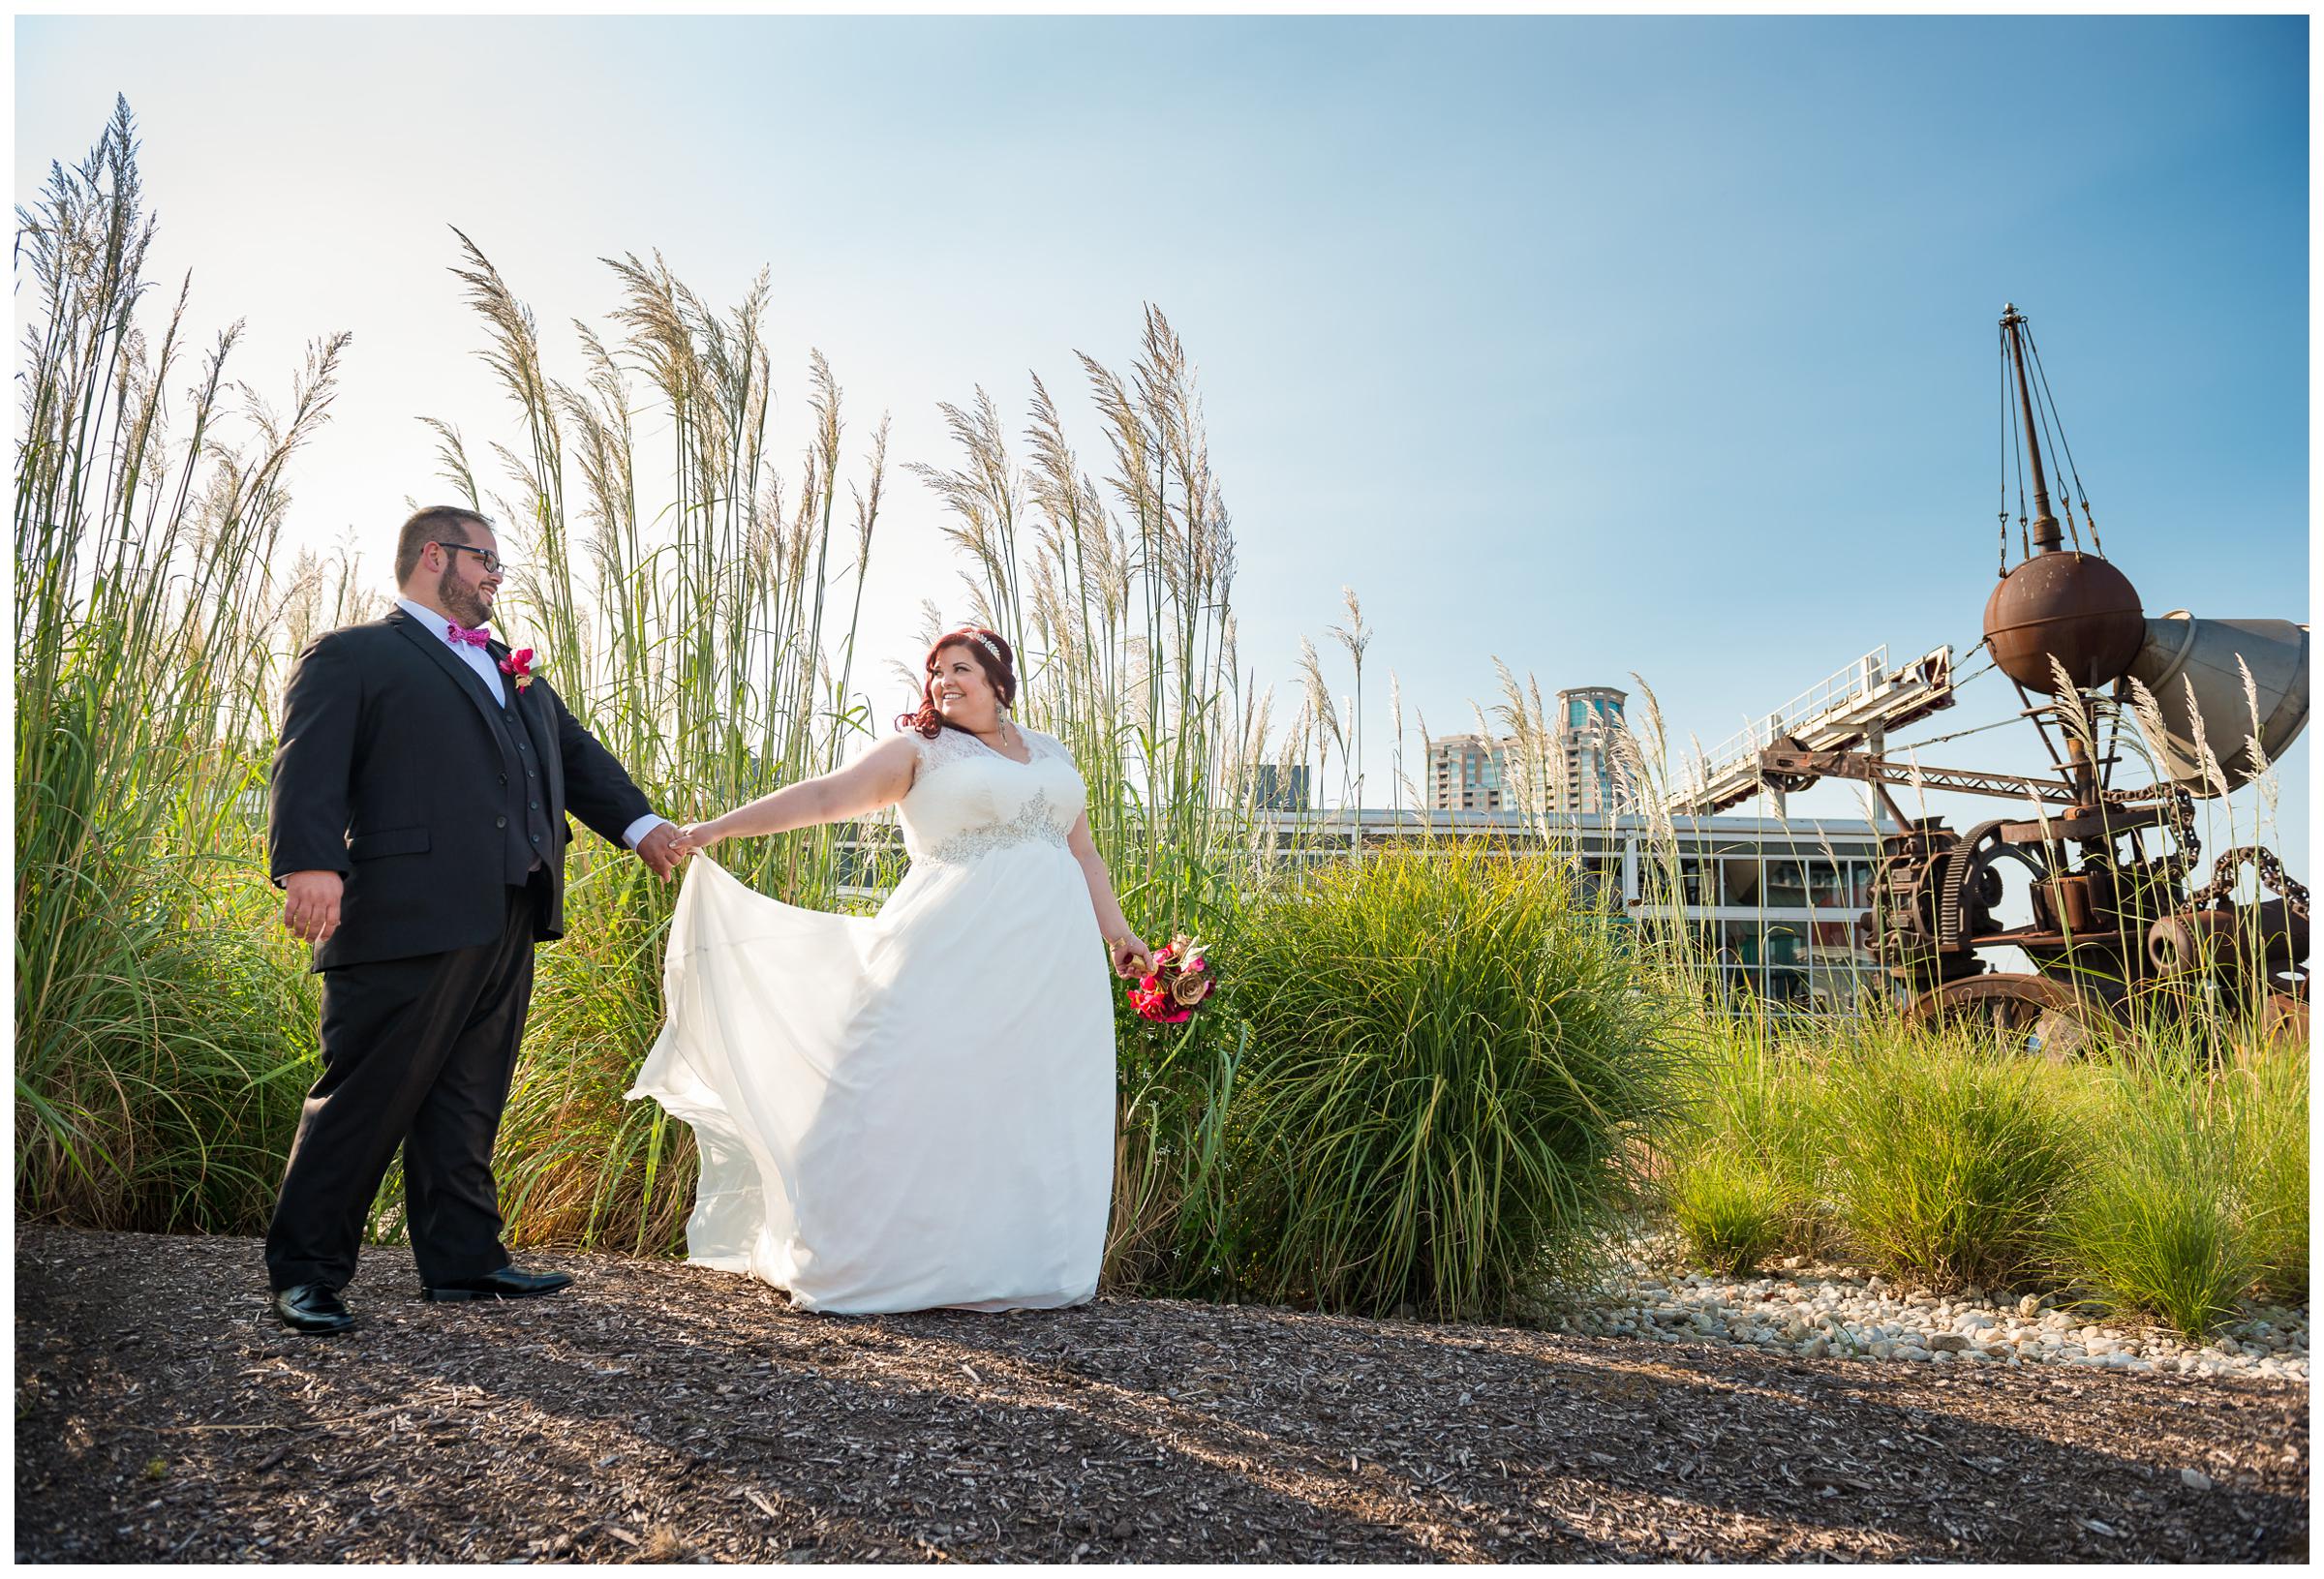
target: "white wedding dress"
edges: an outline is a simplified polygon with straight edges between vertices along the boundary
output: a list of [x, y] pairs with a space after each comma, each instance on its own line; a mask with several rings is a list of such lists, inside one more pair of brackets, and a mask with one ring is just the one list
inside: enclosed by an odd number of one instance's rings
[[930, 742], [906, 732], [920, 753], [914, 783], [899, 807], [910, 870], [874, 917], [850, 917], [801, 909], [756, 894], [703, 855], [692, 860], [675, 911], [665, 960], [666, 1024], [627, 1096], [654, 1099], [694, 1130], [701, 1175], [688, 1230], [689, 1260], [780, 1286], [800, 1308], [845, 1312], [1065, 1307], [1095, 1292], [1110, 1208], [1116, 1079], [1112, 985], [1083, 869], [1066, 845], [1086, 794], [1069, 753], [1053, 738], [1024, 730], [1032, 760], [1023, 765], [951, 727]]

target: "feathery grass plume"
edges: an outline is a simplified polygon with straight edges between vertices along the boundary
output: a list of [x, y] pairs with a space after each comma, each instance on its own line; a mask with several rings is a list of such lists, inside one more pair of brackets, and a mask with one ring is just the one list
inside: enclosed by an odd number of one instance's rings
[[1400, 682], [1392, 668], [1390, 672], [1390, 709], [1391, 732], [1391, 811], [1400, 811], [1403, 793], [1412, 787], [1404, 769], [1403, 746], [1404, 732]]
[[2054, 653], [2048, 659], [2056, 688], [2052, 709], [2069, 741], [2080, 747], [2083, 761], [2094, 763], [2099, 758], [2095, 727], [2088, 702], [2080, 688], [2073, 684], [2070, 675]]
[[[459, 231], [462, 279], [522, 438], [494, 447], [520, 492], [514, 502], [495, 501], [529, 570], [505, 592], [495, 623], [514, 637], [533, 625], [566, 704], [629, 769], [657, 808], [685, 821], [835, 767], [872, 721], [849, 697], [862, 583], [885, 475], [884, 427], [858, 486], [852, 562], [842, 569], [831, 552], [844, 429], [839, 382], [819, 352], [810, 353], [809, 431], [796, 490], [787, 496], [771, 450], [772, 371], [761, 326], [770, 289], [763, 269], [734, 309], [719, 313], [677, 278], [661, 256], [611, 258], [619, 345], [576, 322], [583, 379], [570, 385], [549, 376], [531, 311], [470, 236]], [[586, 839], [572, 851], [568, 938], [541, 959], [528, 1044], [502, 1127], [502, 1178], [512, 1234], [522, 1242], [612, 1242], [652, 1250], [679, 1242], [690, 1181], [690, 1140], [660, 1112], [620, 1099], [658, 1021], [658, 942], [670, 896], [639, 865]], [[721, 863], [784, 899], [831, 906], [848, 885], [877, 881], [886, 830], [870, 823], [851, 830], [817, 829], [722, 849]], [[443, 460], [474, 490], [458, 434], [438, 421]], [[847, 627], [833, 629], [837, 575], [858, 578]], [[641, 456], [633, 416], [657, 405], [656, 454]], [[667, 465], [660, 480], [640, 482], [640, 460]]]
[[[1483, 750], [1489, 754], [1496, 744], [1496, 738], [1487, 721], [1482, 707], [1472, 700], [1469, 704], [1476, 735]], [[1506, 754], [1504, 760], [1505, 774], [1507, 769], [1507, 759]]]
[[2199, 776], [2212, 796], [2222, 798], [2228, 795], [2230, 787], [2221, 764], [2210, 745], [2199, 703], [2190, 677], [2183, 681], [2186, 696], [2186, 711], [2194, 748], [2193, 754]]
[[[1361, 705], [1363, 657], [1374, 634], [1364, 623], [1357, 594], [1351, 586], [1342, 586], [1343, 596], [1349, 619], [1349, 626], [1328, 626], [1328, 633], [1347, 651], [1354, 668], [1355, 689], [1347, 708], [1351, 740], [1347, 755], [1353, 767], [1353, 801], [1359, 830], [1363, 803], [1362, 709]], [[1360, 834], [1354, 848], [1361, 858], [1361, 845]]]
[[1300, 670], [1306, 700], [1306, 707], [1315, 730], [1315, 744], [1320, 755], [1317, 771], [1318, 803], [1320, 806], [1322, 786], [1328, 772], [1329, 759], [1332, 745], [1344, 745], [1338, 714], [1320, 669], [1320, 657], [1311, 640], [1303, 635], [1300, 640]]
[[1699, 797], [1708, 787], [1708, 768], [1707, 753], [1697, 735], [1691, 731], [1689, 735], [1690, 751], [1687, 760], [1687, 780], [1691, 797]]
[[2141, 680], [2133, 676], [2126, 679], [2131, 697], [2131, 711], [2151, 762], [2155, 765], [2157, 776], [2167, 776], [2170, 754], [2169, 736], [2158, 699]]
[[2265, 720], [2261, 711], [2255, 680], [2240, 652], [2235, 657], [2251, 727], [2246, 741], [2250, 781], [2256, 782], [2263, 812], [2263, 827], [2274, 824], [2279, 790], [2271, 761], [2264, 745]]
[[1914, 808], [1919, 819], [1926, 820], [1929, 816], [1927, 798], [1927, 781], [1917, 759], [1917, 749], [1908, 748], [1906, 758], [1909, 780], [1912, 787], [1914, 795]]
[[[1434, 766], [1434, 738], [1425, 722], [1424, 713], [1415, 704], [1415, 725], [1421, 740], [1420, 770], [1429, 783], [1433, 783]], [[1432, 797], [1420, 786], [1408, 780], [1407, 785], [1415, 797], [1416, 808], [1422, 812], [1423, 829], [1432, 828]]]
[[965, 458], [964, 467], [949, 471], [921, 462], [908, 469], [936, 494], [956, 519], [944, 528], [945, 536], [972, 562], [963, 576], [989, 627], [1000, 632], [1017, 652], [1024, 651], [1024, 629], [1013, 596], [1023, 578], [1017, 544], [1018, 516], [1022, 513], [1018, 473], [1008, 454], [997, 408], [980, 385], [967, 408], [938, 403], [949, 433]]

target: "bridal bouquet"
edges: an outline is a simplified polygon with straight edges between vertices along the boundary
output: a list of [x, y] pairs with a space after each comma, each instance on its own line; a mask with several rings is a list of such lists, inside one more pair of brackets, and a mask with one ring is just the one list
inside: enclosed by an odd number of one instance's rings
[[1133, 1007], [1142, 1017], [1161, 1024], [1182, 1024], [1216, 988], [1216, 977], [1210, 968], [1202, 944], [1182, 933], [1153, 952], [1148, 972], [1127, 989]]

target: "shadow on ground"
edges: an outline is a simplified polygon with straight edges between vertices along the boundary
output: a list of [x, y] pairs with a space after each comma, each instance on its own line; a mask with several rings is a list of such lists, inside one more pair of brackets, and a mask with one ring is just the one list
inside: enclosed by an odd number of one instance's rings
[[538, 1253], [526, 1263], [573, 1271], [577, 1289], [546, 1299], [476, 1307], [421, 1304], [407, 1251], [373, 1249], [349, 1297], [366, 1323], [344, 1339], [301, 1339], [270, 1321], [257, 1242], [22, 1230], [17, 1244], [16, 1558], [20, 1561], [817, 1561], [958, 1559], [1014, 1561], [2305, 1560], [2308, 1540], [2308, 1393], [2300, 1384], [2043, 1369], [1960, 1372], [1469, 1327], [1439, 1327], [1172, 1301], [1105, 1301], [1073, 1312], [851, 1318], [800, 1315], [763, 1285], [691, 1266], [588, 1254]]

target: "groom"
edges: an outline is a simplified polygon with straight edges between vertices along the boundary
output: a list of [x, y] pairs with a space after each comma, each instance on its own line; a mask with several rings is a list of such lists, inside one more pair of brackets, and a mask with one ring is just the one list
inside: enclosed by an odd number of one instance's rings
[[383, 620], [324, 634], [301, 655], [290, 677], [271, 778], [269, 873], [286, 894], [284, 923], [314, 947], [314, 970], [321, 973], [321, 1077], [305, 1100], [265, 1246], [275, 1314], [297, 1332], [338, 1333], [354, 1323], [338, 1291], [352, 1279], [367, 1212], [399, 1141], [404, 1149], [408, 1230], [427, 1299], [459, 1300], [547, 1294], [571, 1279], [515, 1269], [504, 1248], [490, 1156], [517, 1054], [533, 978], [535, 942], [562, 935], [567, 809], [606, 838], [629, 844], [665, 882], [689, 851], [608, 752], [573, 719], [545, 677], [531, 678], [484, 629], [505, 570], [491, 525], [467, 508], [422, 508], [402, 525], [394, 564], [401, 596]]

